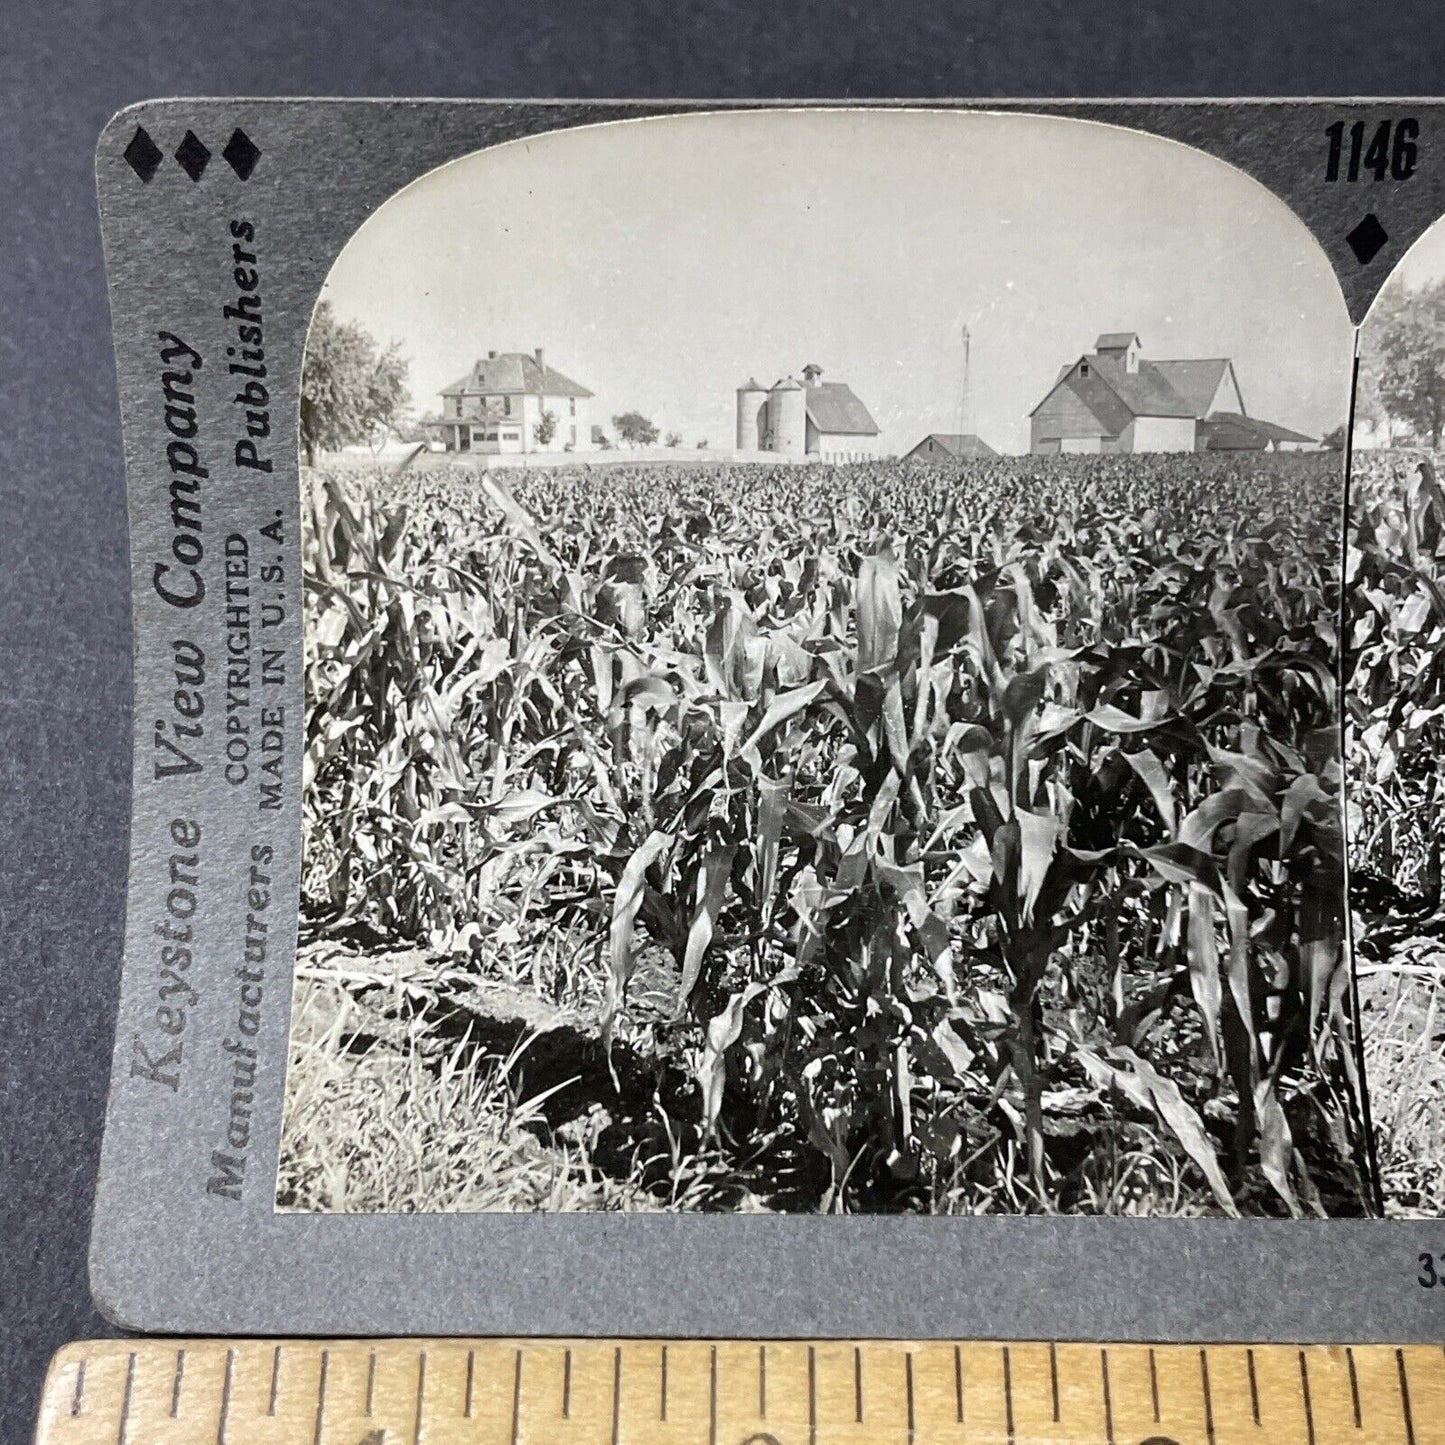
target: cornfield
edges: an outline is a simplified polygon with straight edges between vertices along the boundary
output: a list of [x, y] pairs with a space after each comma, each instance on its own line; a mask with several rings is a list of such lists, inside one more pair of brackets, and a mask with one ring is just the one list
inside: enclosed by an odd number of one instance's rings
[[1366, 1071], [1378, 1146], [1382, 1192], [1389, 1212], [1438, 1217], [1445, 1212], [1445, 923], [1442, 905], [1441, 831], [1445, 823], [1445, 496], [1436, 480], [1437, 459], [1420, 452], [1357, 453], [1352, 470], [1346, 570], [1349, 668], [1346, 694], [1351, 882], [1364, 1019]]
[[[307, 688], [303, 925], [308, 934], [422, 951], [475, 978], [550, 950], [582, 974], [615, 1092], [646, 1091], [669, 1149], [742, 1168], [759, 1139], [775, 1140], [807, 1187], [786, 1206], [828, 1210], [1164, 1212], [1301, 1216], [1369, 1213], [1372, 1189], [1343, 937], [1339, 653], [1341, 481], [1337, 456], [1004, 458], [936, 467], [891, 461], [845, 466], [615, 466], [481, 476], [461, 469], [305, 473]], [[1429, 694], [1398, 728], [1438, 728], [1445, 711]], [[1439, 590], [1402, 606], [1445, 618]], [[1378, 834], [1373, 793], [1356, 804]], [[1384, 756], [1390, 730], [1360, 743]]]

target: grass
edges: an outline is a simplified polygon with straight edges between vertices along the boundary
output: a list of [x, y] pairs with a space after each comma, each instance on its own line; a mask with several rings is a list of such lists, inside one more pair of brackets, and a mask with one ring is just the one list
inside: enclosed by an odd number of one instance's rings
[[[298, 959], [277, 1206], [286, 1211], [340, 1213], [597, 1211], [772, 1212], [787, 1181], [775, 1150], [787, 1141], [764, 1134], [705, 1147], [633, 1078], [604, 1103], [541, 1058], [557, 1020], [590, 1028], [601, 986], [585, 956], [559, 939], [541, 951], [486, 947], [485, 978], [451, 960], [412, 953], [384, 957], [307, 944]], [[1077, 1170], [1075, 1213], [1193, 1218], [1211, 1213], [1207, 1187], [1188, 1162], [1139, 1125], [1119, 1124], [1113, 1148], [1091, 1150]], [[912, 1212], [940, 1215], [1017, 1214], [1036, 1209], [1022, 1165], [981, 1180], [972, 1166], [987, 1151], [1020, 1152], [1012, 1141], [991, 1136], [913, 1197]], [[794, 1182], [787, 1210], [845, 1214], [861, 1206], [849, 1189], [806, 1178]], [[532, 1020], [499, 1038], [474, 1022], [458, 1027], [456, 1003], [461, 1000]], [[1060, 1096], [1050, 1106], [1066, 1112], [1070, 1101]], [[629, 1146], [618, 1148], [618, 1133], [630, 1133]]]
[[521, 1098], [513, 1081], [521, 1050], [479, 1069], [466, 1037], [439, 1048], [423, 1048], [425, 1029], [414, 1028], [409, 1044], [365, 1037], [366, 1018], [338, 983], [303, 979], [296, 982], [281, 1175], [287, 1187], [277, 1204], [289, 1210], [345, 1213], [643, 1209], [655, 1206], [640, 1184], [618, 1182], [591, 1167], [586, 1125], [571, 1135], [538, 1137], [545, 1097]]
[[1362, 966], [1360, 982], [1365, 1062], [1386, 1212], [1394, 1217], [1439, 1218], [1445, 1215], [1445, 954], [1434, 944], [1426, 952], [1406, 943], [1387, 962]]

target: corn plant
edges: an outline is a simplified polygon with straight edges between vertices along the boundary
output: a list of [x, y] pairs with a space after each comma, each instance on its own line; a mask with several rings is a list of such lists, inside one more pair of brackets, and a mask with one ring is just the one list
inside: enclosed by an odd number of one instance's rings
[[358, 927], [465, 956], [480, 940], [520, 949], [561, 928], [599, 956], [599, 1026], [608, 1040], [628, 1019], [638, 957], [659, 947], [672, 957], [677, 990], [664, 1049], [694, 1080], [696, 1140], [718, 1144], [746, 1115], [805, 1140], [830, 1178], [819, 1207], [1077, 1207], [1092, 1166], [1129, 1131], [1226, 1212], [1368, 1207], [1342, 940], [1336, 669], [1338, 479], [1316, 459], [1186, 457], [808, 467], [610, 468], [527, 474], [326, 475], [313, 481], [308, 548], [307, 908], [317, 928]]

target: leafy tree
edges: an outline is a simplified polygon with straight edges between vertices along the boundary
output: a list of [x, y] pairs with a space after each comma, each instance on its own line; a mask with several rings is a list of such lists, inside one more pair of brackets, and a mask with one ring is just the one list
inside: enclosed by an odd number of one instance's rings
[[1368, 327], [1371, 343], [1366, 366], [1361, 370], [1371, 374], [1379, 404], [1386, 415], [1406, 425], [1415, 436], [1437, 449], [1445, 429], [1445, 278], [1414, 290], [1392, 289], [1381, 296]]
[[358, 324], [337, 321], [328, 301], [318, 304], [307, 339], [300, 398], [300, 437], [307, 464], [313, 466], [320, 451], [373, 442], [378, 434], [404, 426], [408, 363], [394, 344], [381, 351], [372, 337]]
[[1340, 424], [1325, 434], [1321, 440], [1321, 444], [1324, 449], [1336, 451], [1343, 450], [1345, 442], [1345, 426]]
[[612, 417], [612, 424], [619, 438], [629, 446], [650, 445], [657, 443], [659, 433], [658, 428], [648, 419], [635, 410]]
[[550, 444], [556, 435], [558, 424], [558, 417], [551, 409], [543, 411], [533, 431], [534, 438], [539, 446], [545, 448]]
[[674, 431], [670, 431], [665, 438], [664, 445], [669, 448], [678, 448], [682, 446], [683, 440], [681, 433]]

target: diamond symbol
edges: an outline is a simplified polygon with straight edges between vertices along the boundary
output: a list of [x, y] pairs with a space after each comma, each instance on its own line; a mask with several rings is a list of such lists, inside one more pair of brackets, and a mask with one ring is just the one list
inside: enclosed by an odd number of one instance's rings
[[1375, 213], [1368, 213], [1346, 236], [1346, 240], [1361, 265], [1369, 264], [1390, 238]]
[[241, 129], [237, 128], [233, 132], [226, 146], [222, 152], [223, 157], [242, 181], [249, 178], [261, 153], [259, 149]]
[[123, 157], [139, 177], [142, 182], [147, 183], [151, 180], [163, 158], [163, 154], [144, 128], [138, 126], [134, 135], [123, 153]]
[[210, 152], [192, 130], [187, 130], [180, 145], [175, 153], [175, 158], [193, 181], [198, 182], [210, 158]]

